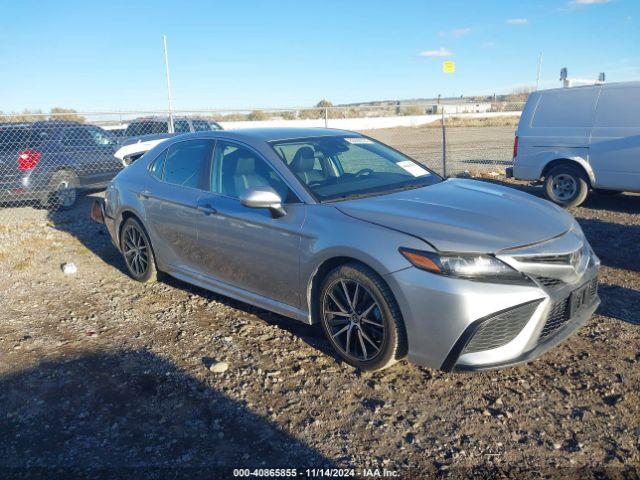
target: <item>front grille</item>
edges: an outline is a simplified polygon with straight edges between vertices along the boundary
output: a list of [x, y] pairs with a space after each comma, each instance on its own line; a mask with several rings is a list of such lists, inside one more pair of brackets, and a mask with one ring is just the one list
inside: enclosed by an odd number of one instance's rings
[[539, 340], [542, 341], [551, 335], [569, 320], [569, 297], [566, 298], [554, 304], [549, 314], [546, 322], [540, 335]]
[[540, 301], [527, 303], [500, 313], [484, 321], [478, 328], [471, 339], [464, 348], [463, 353], [469, 353], [493, 349], [501, 346], [509, 342], [515, 338], [532, 316]]
[[559, 286], [564, 284], [565, 282], [559, 279], [541, 276], [534, 276], [533, 278], [538, 282], [544, 286], [549, 287], [554, 287]]
[[[554, 304], [551, 309], [541, 333], [539, 339], [540, 342], [545, 340], [549, 337], [564, 325], [571, 319], [570, 305], [569, 304], [571, 296], [570, 295], [555, 303]], [[593, 298], [597, 293], [598, 282], [596, 277], [590, 281], [589, 287], [589, 298]]]

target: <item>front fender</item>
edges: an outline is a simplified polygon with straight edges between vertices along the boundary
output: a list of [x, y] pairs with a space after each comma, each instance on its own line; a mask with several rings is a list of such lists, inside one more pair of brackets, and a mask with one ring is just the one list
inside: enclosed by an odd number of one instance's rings
[[[321, 280], [317, 275], [322, 266], [327, 262], [339, 258], [345, 258], [360, 262], [371, 268], [383, 278], [396, 271], [412, 266], [398, 251], [399, 247], [427, 250], [433, 249], [426, 242], [410, 235], [347, 216], [332, 206], [316, 206], [317, 214], [309, 218], [304, 227], [304, 234], [301, 240], [300, 263], [301, 292], [306, 296], [311, 323], [313, 310], [314, 290]], [[333, 235], [326, 234], [334, 231]]]

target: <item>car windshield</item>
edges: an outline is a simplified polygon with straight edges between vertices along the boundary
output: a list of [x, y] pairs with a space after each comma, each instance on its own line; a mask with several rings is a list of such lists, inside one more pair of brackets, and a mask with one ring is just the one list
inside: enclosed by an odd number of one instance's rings
[[393, 149], [366, 137], [332, 136], [270, 142], [273, 148], [301, 182], [305, 184], [315, 197], [320, 201], [337, 200], [390, 193], [396, 191], [428, 186], [441, 181], [440, 177], [415, 161]]

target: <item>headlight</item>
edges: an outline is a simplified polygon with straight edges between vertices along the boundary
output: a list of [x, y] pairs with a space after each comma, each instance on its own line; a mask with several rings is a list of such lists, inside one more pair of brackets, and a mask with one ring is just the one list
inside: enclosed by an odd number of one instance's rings
[[416, 267], [433, 273], [473, 280], [479, 280], [503, 282], [530, 282], [524, 275], [501, 261], [489, 255], [445, 254], [400, 248], [400, 252], [410, 263]]

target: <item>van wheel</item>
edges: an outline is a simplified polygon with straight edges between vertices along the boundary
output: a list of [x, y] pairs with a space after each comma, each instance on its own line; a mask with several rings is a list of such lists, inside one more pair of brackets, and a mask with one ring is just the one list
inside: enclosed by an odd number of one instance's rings
[[561, 165], [553, 168], [546, 176], [544, 183], [544, 190], [546, 198], [565, 208], [578, 206], [584, 202], [588, 194], [589, 188], [589, 184], [585, 174], [578, 168], [568, 165]]

